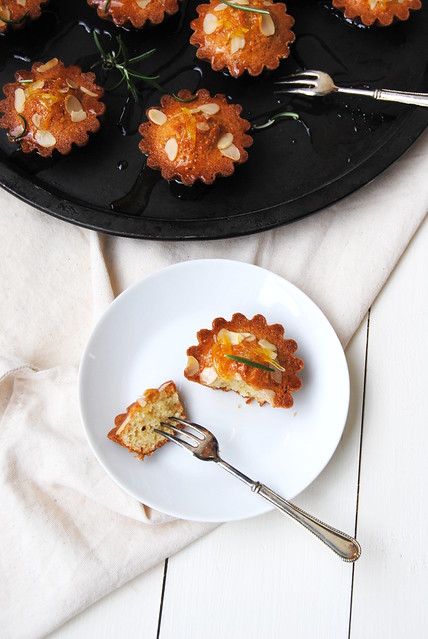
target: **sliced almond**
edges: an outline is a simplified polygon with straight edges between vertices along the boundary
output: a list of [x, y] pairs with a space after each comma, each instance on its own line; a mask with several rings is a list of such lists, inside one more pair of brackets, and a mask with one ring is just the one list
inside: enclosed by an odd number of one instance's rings
[[32, 121], [36, 128], [40, 128], [41, 124], [41, 118], [40, 114], [36, 113], [32, 115]]
[[221, 150], [228, 148], [233, 142], [233, 134], [229, 132], [221, 136], [217, 143], [217, 147]]
[[218, 377], [218, 376], [214, 368], [210, 367], [208, 367], [203, 369], [200, 375], [200, 381], [207, 385], [211, 385]]
[[21, 113], [24, 111], [25, 99], [26, 101], [24, 90], [21, 88], [17, 88], [15, 91], [15, 98], [14, 103], [15, 109], [17, 113]]
[[204, 115], [208, 116], [213, 115], [219, 112], [221, 106], [216, 103], [208, 103], [200, 106], [197, 110], [203, 113]]
[[234, 0], [234, 4], [245, 6], [250, 4], [249, 1], [250, 0]]
[[225, 10], [227, 7], [227, 5], [223, 3], [219, 3], [213, 10], [217, 12]]
[[98, 96], [98, 94], [90, 90], [83, 86], [80, 86], [80, 90], [87, 95], [91, 97], [97, 98]]
[[230, 331], [226, 329], [220, 329], [217, 335], [217, 339], [219, 343], [236, 345], [241, 343], [244, 339], [241, 333], [233, 331]]
[[136, 0], [136, 3], [140, 8], [145, 9], [151, 1], [152, 0]]
[[190, 376], [192, 376], [196, 374], [199, 370], [199, 364], [197, 360], [194, 356], [188, 356], [186, 370], [185, 368], [185, 373]]
[[60, 93], [64, 94], [69, 92], [69, 87], [67, 86], [64, 87], [63, 87], [59, 89], [58, 89]]
[[76, 96], [72, 95], [68, 95], [65, 100], [65, 108], [71, 117], [72, 122], [79, 122], [85, 120], [87, 117], [87, 115], [82, 106], [82, 105]]
[[260, 24], [260, 30], [263, 35], [268, 37], [274, 35], [275, 31], [275, 26], [272, 18], [271, 15], [263, 14], [262, 17]]
[[168, 157], [168, 158], [171, 162], [174, 161], [177, 155], [178, 151], [178, 144], [176, 139], [174, 138], [170, 138], [166, 143], [164, 149]]
[[161, 126], [167, 121], [167, 117], [165, 113], [157, 109], [152, 108], [148, 112], [148, 118], [155, 124]]
[[73, 80], [69, 78], [67, 78], [66, 81], [68, 86], [73, 89], [77, 89], [78, 87], [77, 83]]
[[[1, 12], [1, 14], [5, 20], [10, 20], [10, 12], [8, 8], [6, 7], [2, 7]], [[0, 23], [4, 22], [0, 17]]]
[[39, 72], [44, 72], [48, 71], [53, 68], [58, 64], [58, 58], [54, 58], [43, 64], [37, 68], [38, 73]]
[[244, 48], [245, 44], [245, 38], [242, 36], [235, 36], [231, 38], [231, 53], [233, 54], [240, 50]]
[[238, 148], [233, 144], [230, 145], [230, 146], [225, 149], [221, 150], [220, 151], [222, 155], [231, 159], [234, 161], [238, 161], [240, 158], [240, 152]]
[[28, 85], [26, 89], [29, 95], [36, 91], [43, 89], [44, 85], [44, 80], [40, 79]]
[[242, 332], [241, 334], [243, 337], [245, 341], [254, 341], [256, 340], [256, 336], [254, 334], [247, 332]]
[[207, 122], [197, 122], [196, 126], [197, 128], [198, 129], [202, 131], [206, 131], [210, 130], [210, 127]]
[[203, 23], [203, 29], [205, 33], [205, 34], [210, 35], [216, 30], [220, 23], [215, 15], [211, 13], [207, 13], [204, 18]]
[[277, 347], [272, 343], [265, 339], [260, 339], [258, 342], [261, 347], [270, 351], [277, 351]]
[[34, 137], [37, 143], [44, 148], [48, 148], [55, 145], [56, 140], [52, 133], [48, 131], [42, 130], [37, 130]]
[[26, 0], [16, 0], [17, 4], [21, 6], [26, 6]]

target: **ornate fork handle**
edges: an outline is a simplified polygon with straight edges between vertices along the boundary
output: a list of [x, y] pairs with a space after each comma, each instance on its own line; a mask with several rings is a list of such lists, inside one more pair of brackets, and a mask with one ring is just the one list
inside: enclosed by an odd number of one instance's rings
[[428, 93], [421, 93], [405, 92], [387, 89], [378, 89], [374, 90], [360, 89], [354, 89], [342, 87], [336, 87], [336, 92], [357, 95], [361, 95], [371, 97], [377, 100], [389, 101], [413, 105], [425, 107], [428, 107]]
[[359, 544], [356, 540], [344, 533], [319, 520], [304, 511], [286, 500], [269, 488], [260, 482], [254, 481], [226, 462], [221, 459], [216, 462], [229, 472], [240, 479], [250, 487], [252, 491], [263, 497], [277, 508], [291, 517], [311, 532], [322, 541], [342, 559], [348, 562], [352, 562], [358, 559], [361, 553], [361, 548]]

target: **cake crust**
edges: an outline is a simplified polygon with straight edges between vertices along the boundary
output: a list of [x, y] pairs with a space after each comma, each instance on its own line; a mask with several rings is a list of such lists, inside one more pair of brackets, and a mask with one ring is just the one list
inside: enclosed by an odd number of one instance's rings
[[[154, 428], [160, 427], [162, 421], [167, 422], [170, 417], [186, 418], [185, 413], [174, 382], [171, 380], [164, 383], [158, 388], [147, 389], [140, 398], [127, 407], [126, 412], [117, 415], [114, 421], [115, 425], [108, 434], [108, 438], [126, 448], [142, 460], [167, 443], [168, 439], [154, 432]], [[179, 423], [174, 423], [175, 428], [180, 427]]]
[[267, 402], [274, 407], [290, 408], [293, 404], [292, 393], [300, 389], [301, 381], [297, 374], [304, 366], [303, 361], [294, 355], [298, 347], [295, 339], [284, 339], [284, 327], [280, 324], [268, 325], [265, 317], [259, 313], [250, 320], [240, 313], [235, 313], [229, 322], [220, 316], [212, 321], [212, 329], [200, 329], [197, 334], [198, 344], [187, 348], [188, 363], [183, 375], [189, 380], [212, 388], [226, 391], [233, 390], [249, 400], [255, 399], [261, 405]]
[[6, 84], [3, 89], [6, 98], [0, 102], [0, 112], [4, 114], [0, 119], [0, 127], [8, 130], [9, 141], [19, 143], [24, 154], [34, 151], [47, 158], [56, 149], [62, 154], [67, 154], [71, 151], [72, 145], [83, 146], [89, 141], [89, 133], [95, 133], [100, 127], [99, 117], [105, 112], [105, 106], [101, 99], [104, 92], [102, 88], [96, 85], [94, 73], [83, 73], [77, 65], [66, 67], [57, 57], [45, 63], [37, 62], [33, 64], [31, 70], [18, 70], [15, 75], [15, 82]]

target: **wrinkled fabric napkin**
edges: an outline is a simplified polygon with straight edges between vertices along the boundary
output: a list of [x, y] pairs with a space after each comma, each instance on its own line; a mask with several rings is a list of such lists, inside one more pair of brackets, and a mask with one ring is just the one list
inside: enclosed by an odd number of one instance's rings
[[424, 135], [389, 169], [358, 192], [316, 214], [286, 226], [244, 238], [206, 242], [154, 242], [113, 237], [89, 231], [52, 218], [0, 190], [2, 257], [0, 264], [1, 305], [0, 334], [0, 492], [0, 633], [3, 639], [40, 638], [101, 597], [212, 529], [214, 525], [170, 519], [149, 509], [124, 493], [103, 471], [88, 446], [78, 416], [76, 379], [81, 353], [93, 325], [116, 295], [143, 277], [170, 264], [198, 258], [227, 258], [260, 265], [288, 279], [310, 296], [329, 318], [345, 347], [428, 211], [428, 134]]

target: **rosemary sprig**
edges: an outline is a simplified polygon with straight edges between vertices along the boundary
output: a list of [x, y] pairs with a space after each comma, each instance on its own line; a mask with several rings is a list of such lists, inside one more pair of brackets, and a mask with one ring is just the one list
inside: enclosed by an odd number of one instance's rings
[[224, 355], [230, 359], [247, 365], [267, 371], [271, 372], [275, 372], [275, 369], [260, 363], [241, 357], [228, 354]]
[[17, 114], [20, 119], [22, 120], [23, 126], [23, 131], [17, 135], [15, 136], [8, 135], [10, 136], [8, 136], [11, 141], [15, 141], [18, 140], [24, 136], [27, 130], [28, 125], [26, 120], [21, 114]]
[[107, 0], [104, 7], [104, 13], [106, 14], [110, 5], [111, 1], [112, 0]]
[[292, 112], [280, 112], [269, 117], [269, 118], [266, 122], [259, 124], [253, 124], [252, 127], [253, 130], [261, 130], [269, 127], [273, 125], [277, 120], [277, 119], [286, 118], [286, 117], [291, 118], [295, 120], [299, 120], [299, 114]]
[[222, 3], [230, 7], [240, 10], [255, 13], [270, 15], [269, 11], [268, 10], [260, 9], [244, 5], [236, 4], [232, 2], [230, 2], [226, 0], [220, 0]]
[[163, 91], [162, 87], [156, 81], [159, 77], [158, 75], [152, 76], [145, 75], [134, 70], [129, 66], [140, 62], [152, 55], [156, 49], [152, 49], [132, 58], [129, 58], [128, 52], [120, 36], [115, 37], [118, 46], [117, 51], [107, 52], [103, 49], [97, 33], [94, 30], [93, 34], [94, 40], [101, 57], [101, 61], [93, 65], [94, 68], [100, 64], [105, 71], [109, 72], [115, 70], [119, 72], [121, 78], [114, 86], [105, 90], [112, 91], [116, 89], [124, 83], [125, 83], [135, 102], [139, 101], [138, 91], [134, 79], [140, 80], [154, 88]]
[[19, 18], [13, 19], [9, 19], [5, 18], [0, 15], [0, 22], [3, 22], [7, 24], [18, 24], [22, 22], [26, 17], [28, 15], [28, 11], [27, 11]]

